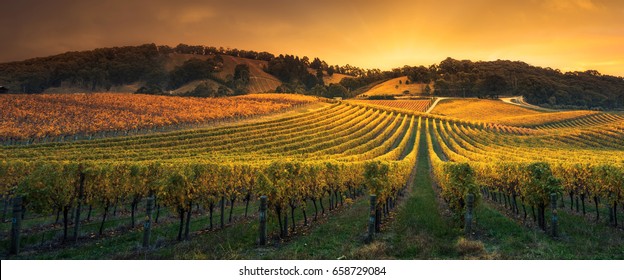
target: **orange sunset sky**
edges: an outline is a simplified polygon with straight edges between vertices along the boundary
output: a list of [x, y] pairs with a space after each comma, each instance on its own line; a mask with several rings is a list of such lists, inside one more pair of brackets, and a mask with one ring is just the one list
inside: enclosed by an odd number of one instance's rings
[[384, 1], [357, 0], [347, 1], [336, 0], [244, 1], [164, 1], [160, 0], [118, 1], [50, 1], [11, 0], [3, 1], [0, 20], [0, 63], [76, 50], [148, 43], [175, 45], [179, 43], [208, 45], [321, 58], [331, 64], [349, 64], [367, 68], [388, 69], [405, 65], [427, 65], [439, 62], [447, 57], [475, 60], [521, 60], [533, 65], [556, 68], [565, 71], [595, 69], [604, 74], [624, 76], [624, 0], [534, 0], [514, 1], [484, 0], [462, 1], [438, 0]]

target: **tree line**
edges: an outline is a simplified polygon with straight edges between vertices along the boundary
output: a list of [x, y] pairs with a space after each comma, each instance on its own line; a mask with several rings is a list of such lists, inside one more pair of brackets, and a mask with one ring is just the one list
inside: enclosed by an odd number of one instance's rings
[[[434, 89], [431, 93], [438, 96], [496, 98], [501, 95], [523, 95], [528, 103], [554, 108], [597, 109], [624, 109], [624, 78], [601, 74], [594, 70], [561, 73], [558, 69], [535, 67], [523, 62], [499, 60], [488, 62], [464, 60], [449, 58], [429, 66], [405, 66], [385, 71], [377, 69], [365, 69], [349, 65], [331, 65], [318, 58], [311, 59], [306, 56], [282, 55], [276, 56], [270, 53], [209, 46], [180, 44], [174, 47], [145, 44], [146, 45], [94, 49], [90, 51], [70, 52], [58, 55], [0, 64], [0, 84], [7, 93], [40, 93], [49, 88], [65, 85], [82, 88], [86, 91], [110, 91], [112, 87], [140, 82], [144, 86], [139, 89], [139, 93], [161, 93], [175, 89], [191, 81], [206, 79], [214, 81], [219, 87], [202, 84], [186, 95], [199, 96], [219, 96], [246, 93], [250, 78], [249, 66], [244, 64], [238, 65], [233, 76], [223, 79], [215, 75], [223, 70], [223, 55], [266, 61], [268, 66], [264, 70], [278, 78], [283, 84], [274, 90], [278, 92], [303, 93], [331, 98], [335, 97], [350, 98], [364, 92], [376, 84], [394, 78], [405, 76], [413, 83], [431, 84]], [[167, 56], [172, 53], [202, 55], [208, 56], [201, 59], [193, 58], [169, 71], [165, 67]], [[326, 85], [322, 77], [337, 74], [349, 75], [336, 84]]]
[[443, 96], [479, 97], [491, 97], [495, 98], [501, 95], [523, 95], [528, 103], [554, 108], [591, 109], [619, 109], [624, 108], [624, 78], [600, 74], [599, 72], [594, 70], [569, 72], [563, 73], [557, 69], [535, 67], [523, 62], [499, 60], [490, 62], [459, 60], [448, 58], [435, 67], [435, 94]]

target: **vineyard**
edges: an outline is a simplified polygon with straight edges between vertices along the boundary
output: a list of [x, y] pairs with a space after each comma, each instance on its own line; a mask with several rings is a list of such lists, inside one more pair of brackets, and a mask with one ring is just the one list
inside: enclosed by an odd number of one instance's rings
[[432, 101], [429, 99], [422, 99], [418, 100], [356, 100], [351, 102], [358, 104], [365, 104], [384, 107], [392, 109], [402, 109], [410, 111], [419, 112], [425, 112], [431, 105]]
[[201, 98], [185, 98], [169, 96], [99, 93], [101, 94], [57, 94], [23, 95], [0, 95], [0, 142], [9, 142], [13, 140], [35, 139], [44, 142], [51, 141], [56, 137], [79, 136], [89, 136], [107, 131], [111, 136], [124, 135], [131, 131], [146, 129], [155, 129], [184, 124], [201, 124], [220, 120], [237, 119], [279, 111], [294, 106], [316, 101], [316, 98], [299, 95], [271, 94], [253, 94], [235, 97], [207, 99]]
[[6, 147], [0, 150], [2, 187], [1, 193], [23, 197], [24, 208], [39, 214], [62, 214], [64, 227], [63, 241], [68, 239], [69, 213], [81, 205], [87, 205], [102, 209], [102, 226], [110, 208], [122, 201], [132, 204], [132, 225], [137, 206], [145, 197], [156, 197], [157, 203], [178, 213], [181, 220], [178, 240], [189, 233], [182, 234], [184, 219], [189, 223], [193, 206], [200, 205], [211, 212], [217, 207], [221, 207], [221, 222], [223, 226], [225, 200], [231, 207], [238, 201], [246, 203], [246, 213], [250, 202], [256, 202], [260, 195], [268, 196], [269, 206], [277, 216], [282, 237], [288, 235], [287, 220], [289, 207], [294, 231], [294, 210], [304, 203], [312, 201], [317, 215], [317, 201], [323, 209], [323, 199], [328, 198], [330, 211], [347, 198], [353, 199], [364, 192], [376, 194], [381, 208], [388, 208], [405, 184], [414, 165], [417, 149], [413, 146], [420, 122], [418, 117], [358, 106], [328, 105], [321, 109], [292, 117], [260, 123], [209, 129], [202, 129], [136, 137], [102, 139], [72, 143]]
[[[47, 243], [60, 244], [93, 236], [106, 236], [117, 229], [106, 229], [107, 221], [120, 205], [128, 205], [128, 231], [152, 228], [153, 215], [170, 217], [178, 221], [177, 240], [189, 239], [192, 231], [191, 221], [206, 217], [208, 221], [201, 230], [215, 230], [236, 222], [236, 215], [243, 217], [254, 216], [260, 208], [259, 219], [269, 220], [269, 243], [298, 234], [323, 216], [340, 214], [340, 208], [371, 198], [369, 237], [382, 230], [380, 225], [405, 195], [416, 173], [426, 174], [427, 170], [416, 170], [417, 160], [425, 155], [431, 166], [433, 180], [440, 197], [464, 227], [470, 229], [473, 207], [494, 202], [504, 205], [509, 218], [535, 223], [536, 227], [556, 233], [554, 222], [547, 222], [547, 208], [554, 210], [576, 201], [586, 215], [586, 204], [592, 204], [598, 221], [602, 209], [608, 210], [608, 223], [618, 228], [618, 207], [624, 206], [624, 120], [618, 116], [600, 113], [586, 114], [541, 125], [522, 127], [422, 113], [430, 104], [419, 101], [345, 102], [326, 104], [312, 111], [267, 121], [126, 137], [118, 137], [61, 143], [5, 146], [0, 148], [0, 191], [5, 199], [3, 220], [11, 200], [18, 225], [26, 212], [30, 218], [29, 227], [23, 234], [43, 237], [23, 246], [36, 250], [38, 242], [43, 245], [46, 231], [58, 231]], [[98, 222], [91, 222], [92, 211], [100, 216]], [[145, 224], [137, 223], [137, 216], [146, 217]], [[81, 234], [80, 226], [94, 228]], [[8, 241], [9, 233], [4, 231], [2, 238]]]

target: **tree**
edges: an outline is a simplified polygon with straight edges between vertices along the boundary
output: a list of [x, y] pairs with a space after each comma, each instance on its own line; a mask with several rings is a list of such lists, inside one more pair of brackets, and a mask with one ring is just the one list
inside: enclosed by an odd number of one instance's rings
[[431, 86], [430, 88], [429, 84], [428, 84], [424, 87], [423, 92], [426, 95], [431, 95], [432, 91], [431, 90]]
[[439, 96], [450, 95], [450, 86], [448, 82], [446, 80], [442, 79], [437, 79], [439, 80], [436, 80], [434, 85], [435, 89], [434, 94], [435, 95]]
[[343, 86], [339, 84], [330, 84], [329, 88], [328, 89], [328, 96], [326, 97], [332, 98], [337, 97], [346, 98], [348, 95], [348, 89]]
[[210, 59], [206, 60], [196, 59], [190, 59], [179, 66], [169, 73], [169, 88], [174, 89], [179, 87], [191, 81], [209, 78], [213, 72], [217, 69], [217, 64], [214, 60]]
[[223, 96], [228, 95], [229, 91], [227, 87], [221, 85], [220, 87], [219, 85], [217, 92], [218, 96]]
[[312, 63], [310, 63], [310, 67], [314, 69], [322, 69], [322, 64], [321, 60], [317, 57], [315, 58], [314, 59]]
[[362, 85], [359, 80], [354, 78], [346, 77], [347, 78], [343, 78], [340, 82], [340, 85], [350, 90], [354, 90], [358, 88]]
[[311, 94], [317, 96], [322, 96], [326, 97], [328, 96], [328, 92], [326, 87], [322, 85], [318, 84], [317, 85], [313, 87], [310, 91]]
[[329, 66], [327, 70], [327, 75], [331, 77], [332, 75], [333, 77], [334, 72], [334, 68], [331, 66]]
[[480, 91], [487, 96], [494, 99], [508, 91], [508, 84], [506, 80], [502, 76], [495, 74], [486, 76], [479, 84]]
[[307, 90], [311, 89], [318, 84], [321, 84], [322, 86], [322, 78], [319, 82], [319, 80], [316, 76], [309, 73], [307, 73], [307, 74], [303, 76], [303, 83], [305, 87], [306, 91]]
[[194, 90], [190, 92], [185, 93], [184, 96], [208, 97], [217, 97], [218, 93], [207, 83], [200, 83]]
[[234, 76], [234, 80], [240, 81], [244, 84], [246, 85], [249, 83], [250, 79], [250, 72], [249, 65], [245, 64], [239, 64], [235, 66]]
[[316, 77], [318, 80], [318, 84], [324, 85], [322, 84], [324, 84], [323, 75], [324, 77], [323, 72], [321, 69], [317, 69], [316, 76]]

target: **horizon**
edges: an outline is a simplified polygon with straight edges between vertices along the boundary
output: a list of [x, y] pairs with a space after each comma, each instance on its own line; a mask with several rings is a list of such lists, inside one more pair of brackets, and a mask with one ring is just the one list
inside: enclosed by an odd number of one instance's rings
[[5, 17], [0, 19], [0, 37], [7, 38], [0, 48], [0, 63], [9, 62], [97, 48], [142, 44], [146, 42], [174, 46], [179, 43], [241, 49], [319, 58], [332, 65], [353, 65], [362, 68], [388, 70], [406, 65], [435, 65], [449, 56], [459, 60], [484, 61], [508, 60], [524, 62], [533, 66], [558, 69], [562, 72], [596, 70], [605, 75], [624, 76], [624, 30], [619, 21], [624, 14], [624, 4], [617, 1], [567, 0], [530, 1], [522, 3], [501, 3], [489, 0], [466, 3], [450, 1], [435, 1], [378, 3], [374, 1], [317, 1], [313, 3], [304, 2], [276, 1], [258, 3], [205, 1], [185, 1], [178, 3], [136, 1], [129, 3], [114, 1], [105, 3], [86, 1], [75, 3], [68, 1], [56, 1], [52, 3], [32, 0], [6, 4]]
[[[467, 60], [473, 62], [488, 62], [505, 61], [525, 63], [532, 67], [549, 68], [554, 70], [558, 70], [562, 73], [579, 71], [581, 72], [589, 70], [596, 70], [602, 75], [607, 75], [617, 77], [624, 78], [624, 75], [615, 75], [601, 72], [595, 69], [574, 70], [576, 69], [564, 71], [558, 68], [554, 68], [548, 65], [537, 65], [521, 60], [516, 60], [501, 58], [490, 60], [476, 60], [468, 58], [449, 57], [445, 57], [436, 62], [429, 64], [410, 64], [398, 65], [387, 68], [372, 67], [372, 68], [363, 67], [351, 63], [339, 64], [339, 66], [349, 65], [367, 70], [377, 69], [381, 71], [392, 71], [392, 69], [402, 68], [404, 66], [423, 66], [428, 67], [432, 65], [439, 65], [439, 63], [448, 58], [460, 61]], [[5, 61], [0, 62], [0, 64], [5, 63], [11, 63], [24, 61], [28, 60], [55, 56], [75, 52], [91, 51], [96, 49], [120, 47], [134, 47], [144, 45], [154, 44], [157, 46], [162, 46], [167, 44], [157, 44], [153, 42], [147, 42], [142, 44], [130, 45], [107, 46], [92, 48], [94, 49], [75, 50], [71, 50], [64, 52], [48, 55], [27, 58], [23, 60]], [[301, 58], [305, 56], [312, 59], [318, 56], [299, 55], [288, 53], [275, 53], [269, 52], [276, 56], [283, 55], [293, 55]], [[250, 51], [262, 52], [266, 50], [249, 49], [245, 49], [234, 47], [222, 47], [225, 49], [234, 49]], [[180, 44], [186, 44], [182, 42], [172, 45], [166, 45], [173, 48]], [[322, 57], [318, 57], [319, 59], [324, 60], [330, 65], [338, 65], [327, 61]], [[205, 47], [214, 47], [219, 48], [223, 46], [203, 45]]]

